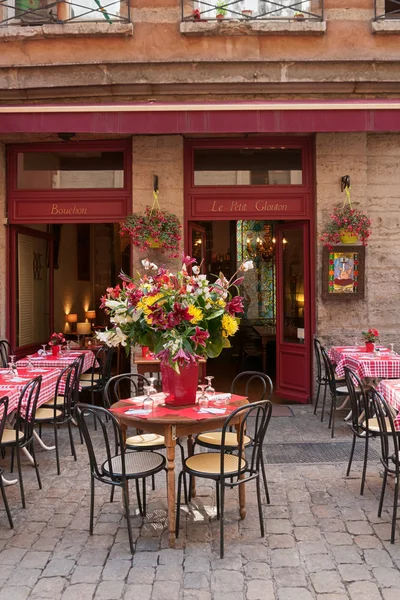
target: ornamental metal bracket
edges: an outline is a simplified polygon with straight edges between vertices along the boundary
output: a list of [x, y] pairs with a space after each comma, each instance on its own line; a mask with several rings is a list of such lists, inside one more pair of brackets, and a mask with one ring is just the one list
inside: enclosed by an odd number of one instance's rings
[[346, 175], [341, 177], [341, 191], [343, 192], [346, 188], [350, 188], [350, 176], [348, 175]]

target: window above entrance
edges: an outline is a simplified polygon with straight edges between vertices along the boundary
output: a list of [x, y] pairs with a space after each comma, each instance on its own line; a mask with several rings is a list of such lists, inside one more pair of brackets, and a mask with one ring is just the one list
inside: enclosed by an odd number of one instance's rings
[[302, 169], [302, 150], [298, 148], [242, 148], [194, 148], [194, 186], [200, 186], [277, 185], [299, 185], [303, 184]]

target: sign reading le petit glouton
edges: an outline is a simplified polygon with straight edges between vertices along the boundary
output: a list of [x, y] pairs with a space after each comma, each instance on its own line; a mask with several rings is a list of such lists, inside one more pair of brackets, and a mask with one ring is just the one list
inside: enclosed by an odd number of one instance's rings
[[223, 202], [214, 200], [212, 205], [211, 212], [245, 212], [254, 209], [259, 212], [284, 212], [288, 210], [287, 204], [276, 203], [263, 200], [258, 200], [250, 205], [248, 202], [236, 201]]

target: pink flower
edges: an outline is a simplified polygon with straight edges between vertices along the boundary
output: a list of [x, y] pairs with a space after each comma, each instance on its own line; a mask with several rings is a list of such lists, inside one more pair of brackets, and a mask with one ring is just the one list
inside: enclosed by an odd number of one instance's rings
[[200, 328], [196, 326], [195, 332], [190, 338], [196, 345], [200, 345], [201, 346], [206, 347], [206, 341], [210, 336], [209, 332], [205, 331]]
[[239, 296], [235, 296], [232, 300], [226, 304], [226, 310], [229, 314], [233, 316], [237, 313], [244, 313], [243, 298]]

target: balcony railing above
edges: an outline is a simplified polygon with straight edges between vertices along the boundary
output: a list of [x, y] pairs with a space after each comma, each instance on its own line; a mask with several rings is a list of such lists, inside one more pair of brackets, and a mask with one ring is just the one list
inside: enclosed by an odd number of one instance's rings
[[130, 23], [130, 5], [129, 0], [74, 0], [70, 1], [58, 0], [0, 0], [0, 26], [32, 26], [75, 23], [93, 23], [100, 22], [112, 25], [116, 23]]
[[276, 1], [270, 0], [181, 0], [182, 12], [182, 21], [190, 21], [194, 22], [235, 20], [280, 21], [324, 21], [324, 0], [280, 0]]
[[374, 17], [375, 21], [389, 19], [397, 20], [396, 19], [400, 20], [400, 0], [374, 0], [374, 7], [375, 13]]

